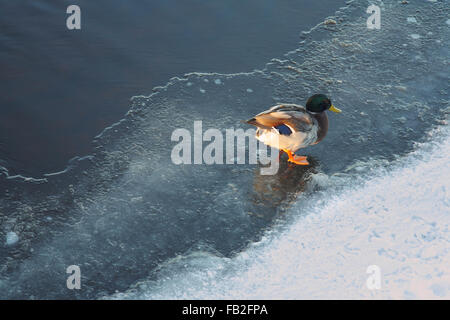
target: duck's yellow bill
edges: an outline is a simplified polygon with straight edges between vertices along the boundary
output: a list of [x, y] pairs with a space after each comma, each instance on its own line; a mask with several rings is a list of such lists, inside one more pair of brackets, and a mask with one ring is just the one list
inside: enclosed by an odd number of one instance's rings
[[337, 113], [341, 113], [342, 111], [334, 106], [335, 105], [330, 105], [332, 106], [328, 109], [330, 110]]

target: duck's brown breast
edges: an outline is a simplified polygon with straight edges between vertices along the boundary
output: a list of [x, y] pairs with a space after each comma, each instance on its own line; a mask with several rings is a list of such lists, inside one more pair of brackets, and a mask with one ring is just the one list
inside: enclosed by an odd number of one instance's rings
[[313, 144], [316, 144], [320, 142], [326, 136], [328, 129], [328, 118], [326, 112], [320, 112], [322, 113], [313, 114], [313, 117], [317, 120], [318, 124], [318, 129], [316, 142]]

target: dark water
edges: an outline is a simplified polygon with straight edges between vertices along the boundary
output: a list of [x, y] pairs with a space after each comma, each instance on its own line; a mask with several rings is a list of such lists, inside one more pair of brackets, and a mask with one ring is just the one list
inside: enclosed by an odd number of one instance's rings
[[[441, 2], [410, 1], [408, 7], [392, 0], [383, 7], [383, 28], [377, 32], [366, 28], [366, 1], [354, 1], [334, 15], [337, 25], [321, 25], [300, 37], [302, 42], [254, 72], [223, 74], [191, 74], [172, 79], [165, 87], [158, 88], [151, 96], [135, 96], [128, 105], [131, 109], [120, 123], [104, 131], [95, 140], [92, 156], [72, 163], [73, 169], [62, 175], [46, 175], [47, 182], [38, 184], [13, 180], [0, 187], [0, 239], [5, 239], [11, 230], [19, 237], [16, 245], [0, 245], [0, 298], [94, 298], [124, 291], [141, 280], [153, 277], [156, 270], [192, 252], [203, 252], [228, 259], [256, 241], [278, 221], [284, 221], [288, 207], [295, 201], [308, 203], [317, 189], [310, 183], [312, 174], [348, 176], [350, 181], [371, 171], [371, 163], [387, 163], [412, 151], [416, 142], [425, 140], [429, 130], [440, 123], [448, 109], [448, 8]], [[340, 115], [330, 115], [330, 130], [324, 142], [306, 150], [312, 166], [294, 167], [283, 162], [277, 175], [267, 177], [260, 175], [258, 165], [176, 165], [170, 162], [171, 134], [176, 127], [192, 130], [193, 121], [202, 120], [205, 128], [223, 129], [245, 127], [240, 121], [278, 102], [300, 103], [317, 91], [328, 93], [344, 112]], [[74, 263], [82, 269], [82, 290], [72, 291], [66, 288], [66, 268]], [[301, 22], [289, 20], [296, 36], [303, 27]], [[322, 21], [328, 14], [310, 9], [317, 13], [317, 20]], [[406, 18], [416, 16], [417, 24], [411, 24]], [[301, 215], [313, 214], [299, 210]]]
[[[40, 178], [41, 174], [63, 170], [71, 157], [92, 153], [91, 140], [107, 126], [119, 120], [129, 108], [129, 97], [142, 94], [150, 94], [153, 87], [163, 85], [172, 77], [191, 72], [210, 72], [229, 73], [251, 71], [262, 66], [272, 58], [278, 57], [297, 46], [300, 31], [309, 29], [334, 12], [344, 1], [274, 0], [230, 0], [224, 1], [184, 0], [118, 1], [1, 1], [0, 8], [0, 165], [8, 169], [10, 175], [19, 174]], [[69, 32], [66, 27], [66, 7], [71, 4], [80, 5], [82, 15], [82, 30]]]

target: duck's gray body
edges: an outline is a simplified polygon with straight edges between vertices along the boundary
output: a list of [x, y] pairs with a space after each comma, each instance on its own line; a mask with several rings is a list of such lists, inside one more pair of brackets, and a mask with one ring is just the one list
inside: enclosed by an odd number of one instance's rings
[[[301, 148], [318, 143], [326, 136], [328, 129], [328, 118], [325, 112], [317, 113], [309, 112], [302, 106], [294, 104], [279, 104], [257, 115], [246, 122], [259, 128], [256, 133], [256, 138], [267, 145], [283, 150], [288, 150], [294, 152]], [[281, 125], [288, 126], [290, 133], [286, 134], [281, 133], [276, 127]]]

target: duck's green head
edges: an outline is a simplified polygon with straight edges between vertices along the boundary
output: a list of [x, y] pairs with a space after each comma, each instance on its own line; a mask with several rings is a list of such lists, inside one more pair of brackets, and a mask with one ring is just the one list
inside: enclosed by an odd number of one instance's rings
[[325, 95], [323, 94], [315, 94], [308, 99], [306, 103], [306, 107], [307, 111], [316, 113], [320, 113], [325, 111], [329, 109], [330, 110], [334, 112], [339, 113], [341, 112], [341, 110], [333, 106], [330, 99]]

